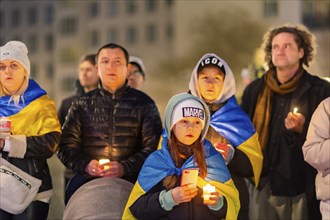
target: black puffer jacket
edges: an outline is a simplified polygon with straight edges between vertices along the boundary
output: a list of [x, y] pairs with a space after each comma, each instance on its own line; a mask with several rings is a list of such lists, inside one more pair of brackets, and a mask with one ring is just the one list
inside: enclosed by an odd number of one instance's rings
[[76, 81], [75, 85], [77, 90], [75, 94], [67, 98], [62, 101], [60, 107], [59, 106], [58, 117], [61, 124], [62, 125], [64, 124], [65, 118], [67, 114], [69, 109], [70, 109], [71, 105], [76, 98], [85, 94], [84, 90], [79, 81], [80, 80], [76, 80]]
[[72, 169], [75, 173], [86, 174], [85, 168], [92, 159], [98, 159], [103, 157], [107, 157], [114, 161], [119, 161], [123, 164], [125, 173], [123, 178], [131, 182], [135, 182], [139, 171], [147, 156], [157, 148], [158, 143], [162, 128], [162, 123], [156, 106], [153, 100], [143, 92], [131, 88], [126, 85], [112, 94], [103, 89], [99, 89], [84, 95], [75, 100], [63, 126], [63, 134], [60, 143], [58, 154], [59, 158], [68, 168]]

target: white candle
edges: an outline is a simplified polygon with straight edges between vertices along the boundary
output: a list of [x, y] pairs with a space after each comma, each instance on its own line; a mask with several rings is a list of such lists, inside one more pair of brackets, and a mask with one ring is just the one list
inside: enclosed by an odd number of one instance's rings
[[[100, 159], [99, 162], [100, 165], [102, 165], [110, 162], [110, 160], [108, 159]], [[106, 165], [103, 167], [105, 170], [110, 168], [110, 166]]]
[[203, 186], [203, 195], [204, 201], [209, 201], [210, 199], [211, 193], [214, 192], [215, 192], [215, 186], [213, 186], [209, 184], [205, 185], [207, 186]]
[[298, 108], [296, 106], [295, 108], [294, 106], [293, 113], [297, 113], [298, 112]]

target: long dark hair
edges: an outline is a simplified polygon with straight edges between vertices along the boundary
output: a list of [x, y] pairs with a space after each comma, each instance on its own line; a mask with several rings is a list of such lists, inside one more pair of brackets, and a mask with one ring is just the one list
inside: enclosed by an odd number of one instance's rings
[[[171, 132], [170, 140], [168, 141], [168, 145], [169, 151], [173, 159], [174, 163], [176, 167], [181, 167], [184, 162], [190, 155], [185, 154], [179, 151], [180, 148], [187, 148], [188, 151], [191, 150], [195, 160], [199, 168], [199, 176], [203, 178], [205, 178], [207, 174], [207, 168], [205, 160], [204, 151], [204, 146], [202, 141], [201, 140], [201, 136], [191, 145], [189, 146], [185, 145], [178, 141], [178, 140], [174, 134], [173, 129]], [[178, 177], [174, 174], [170, 176], [167, 176], [163, 181], [163, 185], [166, 189], [170, 189], [173, 188], [178, 180]]]

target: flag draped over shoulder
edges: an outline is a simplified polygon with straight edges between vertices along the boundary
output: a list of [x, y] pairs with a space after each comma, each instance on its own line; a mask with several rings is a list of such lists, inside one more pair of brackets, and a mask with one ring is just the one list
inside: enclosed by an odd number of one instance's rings
[[10, 96], [4, 96], [0, 97], [0, 117], [7, 117], [12, 120], [12, 125], [11, 132], [15, 135], [21, 134], [27, 136], [33, 136], [42, 135], [54, 131], [61, 132], [61, 128], [58, 119], [55, 105], [53, 101], [49, 98], [47, 94], [34, 80], [30, 79], [29, 81], [29, 85], [23, 96], [23, 100], [21, 98], [17, 106], [13, 101], [10, 100]]
[[[162, 144], [162, 148], [151, 154], [146, 160], [139, 174], [138, 180], [136, 182], [125, 207], [122, 219], [134, 219], [129, 209], [130, 206], [142, 195], [149, 191], [154, 186], [164, 179], [167, 176], [175, 174], [180, 176], [183, 169], [190, 168], [198, 168], [194, 161], [194, 157], [192, 156], [185, 161], [181, 168], [176, 168], [167, 147], [167, 138], [163, 136]], [[239, 194], [230, 176], [224, 160], [221, 155], [217, 152], [209, 141], [204, 141], [204, 150], [207, 169], [207, 175], [205, 180], [198, 176], [198, 181], [197, 185], [200, 189], [208, 183], [216, 187], [216, 189], [220, 194], [226, 198], [228, 206], [226, 219], [236, 219], [240, 208]]]
[[234, 147], [240, 150], [245, 153], [251, 162], [254, 174], [254, 178], [255, 186], [258, 185], [262, 168], [263, 159], [263, 155], [261, 149], [258, 139], [258, 135], [249, 117], [238, 105], [234, 96], [228, 99], [228, 102], [212, 115], [210, 125], [217, 132], [222, 136], [226, 138]]

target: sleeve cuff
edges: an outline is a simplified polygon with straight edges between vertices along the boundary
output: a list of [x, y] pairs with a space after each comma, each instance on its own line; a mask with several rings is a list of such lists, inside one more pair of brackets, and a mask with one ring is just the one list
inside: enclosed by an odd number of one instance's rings
[[172, 210], [175, 205], [177, 205], [174, 201], [173, 197], [172, 196], [172, 190], [170, 190], [166, 192], [166, 190], [163, 190], [159, 195], [159, 201], [161, 206], [164, 210], [168, 211]]
[[209, 208], [210, 209], [214, 211], [217, 211], [221, 209], [223, 205], [223, 196], [220, 196], [220, 197], [218, 201], [215, 205], [207, 205]]
[[9, 138], [5, 138], [5, 141], [3, 151], [8, 152], [10, 151], [10, 143]]
[[235, 148], [230, 144], [228, 144], [229, 152], [229, 153], [225, 160], [226, 164], [227, 164], [231, 161], [233, 157], [235, 152]]
[[5, 144], [5, 148], [9, 148], [9, 157], [22, 158], [24, 158], [25, 154], [26, 154], [27, 146], [26, 136], [24, 135], [11, 135], [9, 138], [9, 144], [8, 144], [6, 139]]

